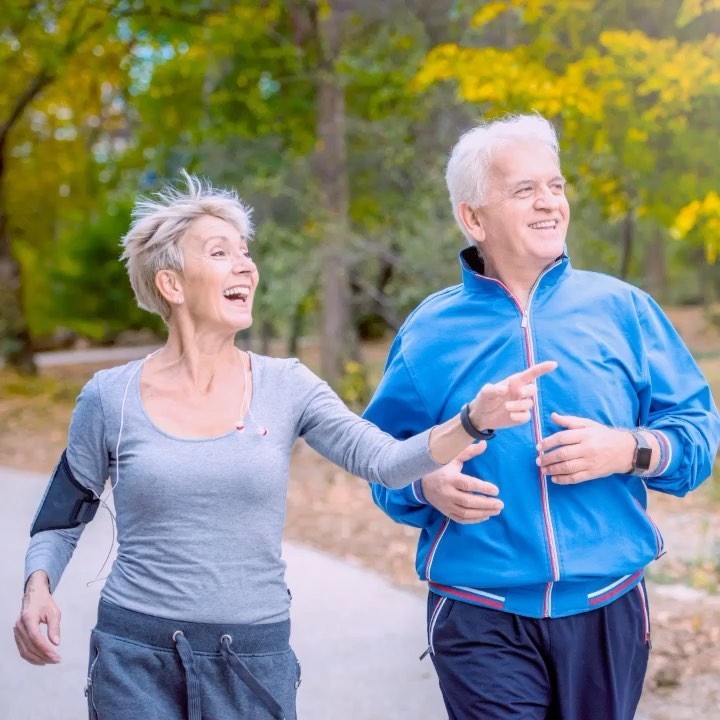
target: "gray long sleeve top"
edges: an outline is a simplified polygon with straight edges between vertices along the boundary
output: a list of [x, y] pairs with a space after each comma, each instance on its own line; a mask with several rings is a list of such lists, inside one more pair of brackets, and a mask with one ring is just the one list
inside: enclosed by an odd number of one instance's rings
[[[160, 617], [199, 622], [268, 623], [288, 618], [289, 598], [284, 578], [285, 565], [281, 555], [290, 455], [295, 440], [302, 436], [310, 446], [351, 473], [390, 487], [400, 487], [439, 467], [429, 454], [429, 431], [400, 442], [350, 412], [329, 386], [296, 360], [275, 359], [251, 354], [253, 394], [246, 430], [207, 439], [181, 439], [160, 430], [146, 414], [140, 397], [140, 361], [97, 373], [82, 390], [70, 424], [67, 458], [75, 479], [100, 495], [108, 476], [114, 485], [118, 540], [118, 554], [101, 597], [124, 608]], [[26, 558], [25, 577], [40, 569], [47, 572], [52, 590], [56, 587], [84, 528], [40, 532], [31, 539]], [[257, 430], [264, 426], [269, 430], [264, 436]]]

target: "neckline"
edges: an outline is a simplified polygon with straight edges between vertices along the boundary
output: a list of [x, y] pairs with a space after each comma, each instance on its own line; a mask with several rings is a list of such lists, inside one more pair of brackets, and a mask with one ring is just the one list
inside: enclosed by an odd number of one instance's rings
[[[461, 268], [462, 285], [464, 290], [472, 294], [493, 293], [511, 297], [509, 291], [501, 281], [484, 275], [484, 264], [482, 258], [477, 251], [477, 247], [468, 247], [461, 251], [458, 257]], [[567, 254], [564, 250], [563, 253], [547, 266], [540, 274], [538, 279], [543, 279], [543, 286], [547, 279], [552, 279], [552, 284], [560, 283], [571, 265]]]
[[[133, 382], [135, 397], [142, 414], [151, 427], [160, 434], [174, 441], [191, 443], [208, 442], [225, 439], [240, 434], [236, 427], [222, 434], [204, 437], [188, 437], [175, 435], [165, 430], [156, 423], [147, 411], [141, 395], [141, 379], [143, 366], [147, 357], [140, 360], [140, 366], [134, 374]], [[254, 361], [259, 357], [247, 349], [249, 365], [249, 372], [251, 380], [252, 396], [245, 417], [249, 417], [256, 403], [257, 391], [256, 372], [259, 365]]]

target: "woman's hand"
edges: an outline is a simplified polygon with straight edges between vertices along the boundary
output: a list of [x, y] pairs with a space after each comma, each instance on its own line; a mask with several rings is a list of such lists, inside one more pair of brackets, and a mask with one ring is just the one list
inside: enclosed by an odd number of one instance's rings
[[[526, 423], [530, 418], [536, 392], [535, 379], [552, 371], [558, 366], [555, 361], [545, 361], [513, 375], [498, 383], [485, 385], [479, 392], [469, 405], [470, 421], [477, 430], [493, 430]], [[444, 465], [450, 462], [470, 443], [471, 435], [464, 429], [459, 414], [444, 423], [433, 428], [430, 436], [429, 447], [430, 453], [437, 463]]]
[[484, 385], [469, 406], [470, 421], [477, 430], [496, 429], [522, 424], [530, 420], [536, 392], [535, 380], [539, 377], [555, 370], [557, 366], [556, 361], [545, 361], [534, 365], [497, 383]]
[[463, 474], [463, 464], [486, 451], [487, 443], [483, 441], [469, 446], [450, 462], [437, 470], [421, 478], [421, 487], [426, 501], [451, 520], [462, 524], [479, 523], [499, 514], [505, 505], [497, 497], [499, 490], [497, 486], [473, 476]]
[[[60, 642], [60, 620], [61, 614], [50, 592], [48, 577], [44, 571], [36, 571], [28, 579], [22, 601], [22, 608], [14, 627], [15, 642], [22, 657], [33, 665], [42, 665], [59, 663], [61, 659], [55, 648]], [[47, 627], [47, 638], [42, 632], [40, 627], [44, 623]]]

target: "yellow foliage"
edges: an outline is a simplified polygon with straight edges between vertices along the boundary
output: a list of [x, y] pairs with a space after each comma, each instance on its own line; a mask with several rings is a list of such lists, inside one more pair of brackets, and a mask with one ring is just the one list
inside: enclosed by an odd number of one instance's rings
[[525, 48], [519, 47], [509, 51], [492, 48], [462, 48], [452, 43], [436, 47], [429, 53], [423, 66], [414, 80], [414, 88], [422, 90], [432, 83], [453, 78], [458, 81], [460, 95], [465, 101], [492, 104], [491, 112], [534, 110], [550, 117], [556, 117], [566, 112], [579, 114], [600, 119], [603, 99], [587, 87], [583, 73], [576, 66], [571, 66], [567, 74], [559, 75], [546, 68], [544, 62], [534, 60]]
[[[580, 135], [593, 153], [615, 157], [628, 168], [653, 167], [651, 156], [658, 135], [686, 134], [692, 108], [700, 99], [717, 97], [720, 92], [720, 38], [711, 34], [698, 41], [684, 43], [675, 38], [652, 38], [640, 31], [607, 30], [600, 34], [598, 44], [577, 49], [577, 57], [564, 65], [548, 67], [548, 35], [544, 32], [528, 45], [505, 50], [491, 47], [468, 48], [453, 44], [440, 45], [430, 52], [411, 86], [416, 90], [424, 90], [433, 83], [455, 80], [461, 100], [480, 105], [486, 118], [505, 112], [535, 111], [563, 121], [563, 137], [571, 143]], [[525, 20], [543, 12], [560, 13], [583, 8], [591, 11], [593, 1], [577, 0], [561, 3], [544, 0], [507, 0], [487, 3], [475, 17], [477, 23], [488, 22], [509, 7], [522, 12]], [[623, 213], [628, 201], [616, 197], [611, 213]], [[543, 27], [553, 23], [547, 16], [542, 19]]]
[[648, 140], [648, 135], [647, 131], [632, 127], [629, 127], [626, 134], [627, 139], [631, 142], [643, 143]]
[[356, 408], [363, 407], [369, 401], [369, 387], [366, 366], [352, 360], [345, 363], [343, 376], [341, 377], [339, 385], [339, 394], [348, 405]]
[[671, 231], [672, 235], [679, 240], [693, 236], [704, 243], [707, 262], [712, 263], [716, 262], [720, 248], [720, 194], [710, 190], [702, 200], [695, 200], [683, 207], [675, 218]]
[[705, 590], [711, 591], [716, 589], [717, 582], [717, 578], [714, 572], [702, 567], [695, 567], [690, 574], [690, 579], [692, 587]]
[[330, 2], [327, 0], [319, 0], [317, 7], [318, 19], [322, 21], [328, 20], [332, 12], [332, 8]]
[[684, 0], [677, 17], [676, 23], [679, 27], [683, 27], [704, 14], [712, 11], [716, 11], [720, 10], [720, 0]]
[[593, 0], [511, 0], [513, 6], [523, 11], [523, 16], [526, 22], [533, 23], [540, 21], [548, 17], [549, 13], [558, 12], [564, 13], [571, 11], [590, 12], [593, 8]]
[[486, 3], [472, 18], [471, 25], [477, 27], [485, 25], [489, 23], [508, 9], [508, 3], [500, 1]]
[[432, 49], [428, 55], [423, 66], [415, 77], [412, 83], [412, 88], [419, 91], [425, 90], [434, 83], [454, 77], [457, 72], [457, 61], [461, 51], [458, 45], [450, 43], [439, 45]]
[[613, 99], [613, 104], [625, 109], [638, 102], [634, 98], [647, 99], [642, 117], [649, 124], [675, 117], [679, 107], [684, 108], [697, 97], [707, 94], [715, 94], [720, 88], [720, 44], [716, 36], [708, 35], [701, 42], [679, 43], [675, 38], [653, 39], [640, 32], [606, 31], [601, 34], [600, 41], [611, 63], [611, 78], [606, 75], [605, 82], [613, 78], [624, 87], [624, 92]]

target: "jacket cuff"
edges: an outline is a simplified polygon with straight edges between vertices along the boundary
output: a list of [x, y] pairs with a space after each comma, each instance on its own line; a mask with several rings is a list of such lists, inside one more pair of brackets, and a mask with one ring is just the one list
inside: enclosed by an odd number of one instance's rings
[[49, 589], [51, 594], [55, 592], [60, 579], [60, 574], [51, 570], [39, 563], [28, 562], [25, 566], [24, 580], [23, 585], [23, 592], [24, 592], [30, 577], [34, 572], [41, 570], [45, 572], [48, 577]]
[[660, 448], [660, 461], [656, 470], [652, 472], [652, 477], [658, 477], [666, 475], [672, 475], [680, 465], [682, 457], [679, 439], [673, 431], [649, 429], [649, 431], [658, 441]]
[[421, 479], [417, 479], [419, 480], [414, 481], [410, 487], [413, 496], [416, 501], [420, 504], [425, 505], [429, 504], [424, 495], [422, 490]]

